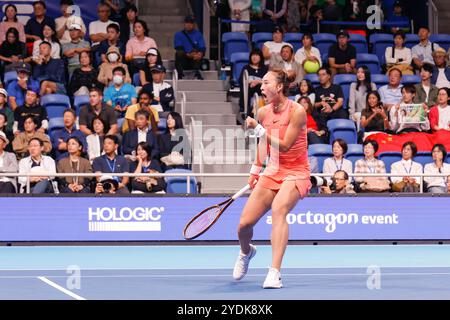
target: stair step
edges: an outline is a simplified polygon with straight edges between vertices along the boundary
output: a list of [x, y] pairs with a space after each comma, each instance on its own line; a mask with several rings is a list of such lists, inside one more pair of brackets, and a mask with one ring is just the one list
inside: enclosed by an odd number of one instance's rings
[[[206, 80], [218, 80], [218, 76], [217, 71], [201, 71], [202, 77]], [[183, 79], [189, 80], [187, 79], [194, 80], [195, 80], [195, 71], [193, 70], [188, 70], [184, 71], [185, 78]], [[172, 77], [173, 71], [168, 71], [166, 74], [166, 78], [171, 79]]]
[[[207, 173], [247, 173], [250, 171], [251, 163], [247, 163], [249, 164], [207, 164], [203, 165], [204, 171], [202, 172]], [[199, 172], [200, 168], [198, 164], [194, 164], [193, 167], [194, 172]]]
[[222, 194], [224, 193], [233, 194], [247, 183], [249, 177], [202, 177], [197, 180], [202, 182], [201, 193], [204, 194]]
[[[166, 68], [168, 70], [174, 70], [175, 68], [175, 62], [173, 59], [175, 55], [175, 53], [174, 49], [170, 48], [163, 48], [166, 50], [171, 50], [165, 55], [163, 55], [163, 64]], [[212, 60], [210, 60], [210, 71], [217, 70], [217, 68], [216, 61]], [[161, 48], [160, 50], [160, 51], [162, 55]], [[222, 90], [224, 89], [219, 89]]]
[[[222, 114], [233, 114], [233, 107], [231, 103], [227, 102], [187, 102], [185, 111], [186, 113], [207, 114], [213, 113]], [[181, 110], [181, 103], [177, 102], [176, 110]]]
[[148, 23], [168, 23], [170, 22], [175, 23], [179, 23], [183, 24], [184, 22], [184, 16], [182, 15], [139, 15], [139, 18], [147, 22]]
[[178, 85], [178, 90], [181, 91], [219, 91], [226, 90], [225, 84], [224, 81], [220, 80], [179, 80]]
[[[227, 92], [223, 91], [211, 91], [207, 92], [203, 91], [184, 91], [187, 101], [204, 102], [226, 102], [227, 100]], [[180, 101], [182, 97], [182, 96], [181, 92], [178, 92], [178, 96], [177, 97], [178, 101]]]
[[[183, 7], [162, 7], [164, 8], [158, 7], [145, 7], [141, 9], [141, 6], [139, 9], [139, 13], [143, 15], [155, 15], [168, 16], [173, 15], [171, 16], [187, 15], [188, 11], [186, 7], [182, 6]], [[141, 1], [145, 3], [147, 1]]]
[[197, 121], [202, 121], [203, 124], [214, 125], [232, 125], [236, 124], [236, 116], [233, 114], [225, 114], [227, 115], [219, 114], [186, 114], [186, 124], [189, 125], [191, 121], [191, 117], [192, 117]]

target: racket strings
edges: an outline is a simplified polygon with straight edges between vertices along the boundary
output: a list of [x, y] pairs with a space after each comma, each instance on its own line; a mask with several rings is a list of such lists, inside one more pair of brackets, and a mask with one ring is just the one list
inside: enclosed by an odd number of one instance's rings
[[220, 213], [221, 209], [221, 207], [217, 206], [215, 206], [204, 212], [190, 223], [186, 229], [185, 232], [185, 237], [189, 239], [190, 238], [192, 238], [196, 236], [202, 232], [211, 225]]

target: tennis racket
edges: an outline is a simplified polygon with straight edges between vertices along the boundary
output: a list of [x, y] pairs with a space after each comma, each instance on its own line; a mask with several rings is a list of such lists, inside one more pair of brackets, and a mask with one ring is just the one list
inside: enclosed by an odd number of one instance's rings
[[209, 207], [205, 209], [191, 219], [186, 225], [183, 231], [183, 235], [186, 240], [190, 240], [194, 239], [198, 237], [207, 231], [219, 218], [228, 207], [238, 198], [243, 194], [250, 189], [250, 185], [247, 185], [241, 189], [230, 198], [218, 204]]

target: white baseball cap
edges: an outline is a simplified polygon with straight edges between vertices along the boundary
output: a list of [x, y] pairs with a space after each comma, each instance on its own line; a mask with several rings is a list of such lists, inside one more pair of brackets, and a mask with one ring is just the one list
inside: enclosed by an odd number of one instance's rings
[[6, 134], [2, 131], [0, 131], [0, 139], [5, 140], [3, 141], [7, 144], [5, 145], [9, 144], [9, 140], [8, 139], [6, 136]]
[[4, 88], [0, 88], [0, 94], [2, 94], [6, 97], [4, 98], [8, 98], [8, 94], [6, 90]]
[[78, 24], [76, 23], [72, 23], [69, 28], [69, 30], [82, 30], [82, 27]]

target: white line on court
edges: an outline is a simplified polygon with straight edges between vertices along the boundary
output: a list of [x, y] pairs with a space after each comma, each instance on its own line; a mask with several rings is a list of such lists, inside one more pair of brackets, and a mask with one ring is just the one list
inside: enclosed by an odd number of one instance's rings
[[86, 299], [64, 288], [53, 282], [45, 277], [41, 276], [38, 277], [38, 279], [44, 282], [54, 288], [62, 292], [67, 295], [68, 295], [77, 300], [86, 300]]

